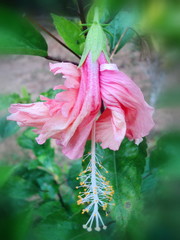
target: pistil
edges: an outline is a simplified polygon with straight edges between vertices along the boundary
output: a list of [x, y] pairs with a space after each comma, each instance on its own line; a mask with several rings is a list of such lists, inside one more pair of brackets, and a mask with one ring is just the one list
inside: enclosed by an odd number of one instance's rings
[[[96, 148], [95, 137], [96, 127], [95, 122], [92, 129], [91, 144], [91, 152], [86, 155], [84, 161], [89, 158], [90, 158], [90, 160], [85, 170], [80, 173], [78, 178], [76, 179], [80, 179], [80, 186], [76, 188], [82, 188], [83, 190], [84, 191], [80, 192], [79, 193], [77, 204], [79, 205], [82, 204], [86, 204], [86, 206], [82, 211], [82, 215], [86, 212], [91, 214], [89, 219], [86, 224], [83, 225], [83, 228], [88, 230], [86, 231], [92, 231], [92, 227], [95, 222], [95, 228], [93, 228], [97, 231], [101, 231], [101, 228], [105, 230], [107, 228], [104, 223], [99, 212], [99, 209], [102, 208], [105, 212], [107, 208], [111, 203], [114, 192], [112, 186], [109, 185], [109, 181], [106, 181], [106, 178], [102, 175], [101, 171], [104, 170], [105, 173], [109, 173], [108, 172], [102, 165], [99, 154], [96, 154]], [[106, 216], [108, 215], [106, 212]]]

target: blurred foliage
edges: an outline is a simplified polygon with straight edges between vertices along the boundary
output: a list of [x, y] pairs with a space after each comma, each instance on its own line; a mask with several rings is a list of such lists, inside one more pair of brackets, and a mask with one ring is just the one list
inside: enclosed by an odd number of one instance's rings
[[0, 142], [4, 141], [7, 137], [9, 137], [17, 132], [19, 129], [18, 125], [14, 122], [10, 121], [7, 121], [7, 108], [11, 105], [9, 104], [20, 103], [28, 103], [31, 101], [31, 97], [30, 95], [25, 88], [22, 88], [21, 91], [21, 97], [20, 95], [15, 93], [11, 94], [1, 94], [0, 97]]
[[[50, 239], [50, 235], [53, 240], [59, 240], [59, 233], [62, 239], [90, 239], [93, 237], [96, 239], [119, 239], [128, 228], [128, 222], [135, 224], [135, 217], [140, 209], [137, 206], [140, 201], [141, 181], [141, 175], [144, 169], [146, 153], [146, 142], [144, 141], [139, 147], [125, 138], [121, 150], [114, 154], [111, 150], [104, 151], [98, 145], [98, 152], [103, 158], [103, 163], [109, 172], [108, 176], [115, 189], [115, 198], [116, 206], [110, 210], [110, 216], [106, 220], [106, 224], [109, 225], [108, 230], [108, 236], [105, 230], [100, 233], [95, 232], [89, 233], [82, 228], [82, 224], [86, 221], [88, 216], [79, 214], [82, 208], [76, 205], [76, 196], [77, 190], [75, 190], [77, 183], [76, 177], [79, 173], [81, 169], [81, 161], [74, 162], [68, 172], [62, 172], [55, 160], [54, 150], [50, 145], [49, 140], [43, 145], [38, 145], [35, 141], [35, 135], [30, 127], [21, 134], [18, 139], [18, 143], [22, 148], [31, 149], [34, 155], [33, 159], [20, 164], [14, 168], [4, 165], [0, 166], [0, 172], [3, 171], [0, 182], [3, 186], [0, 191], [6, 200], [3, 204], [9, 209], [4, 216], [4, 221], [10, 228], [14, 227], [9, 237], [7, 232], [7, 228], [2, 225], [1, 230], [1, 235], [11, 240], [28, 239]], [[23, 223], [21, 221], [22, 217], [28, 221]], [[86, 151], [89, 151], [89, 142], [86, 147]], [[16, 223], [11, 222], [11, 218], [15, 219]], [[61, 182], [64, 177], [68, 181]], [[0, 209], [4, 209], [0, 203]]]
[[[54, 240], [59, 240], [60, 235], [62, 240], [71, 239], [89, 239], [93, 238], [97, 240], [120, 239], [151, 239], [160, 240], [166, 239], [165, 236], [169, 239], [176, 240], [175, 233], [178, 233], [179, 226], [176, 221], [180, 218], [177, 212], [180, 208], [180, 204], [176, 202], [177, 194], [178, 181], [180, 180], [179, 164], [180, 132], [168, 133], [159, 138], [150, 153], [150, 158], [146, 158], [147, 154], [147, 145], [145, 140], [138, 146], [126, 139], [123, 142], [119, 151], [103, 150], [99, 145], [97, 146], [98, 152], [102, 158], [102, 163], [109, 172], [107, 176], [115, 190], [114, 200], [116, 205], [108, 210], [109, 214], [105, 221], [108, 226], [108, 230], [99, 233], [95, 232], [88, 233], [82, 228], [82, 224], [87, 221], [89, 215], [80, 215], [81, 207], [76, 205], [76, 197], [78, 192], [75, 188], [78, 184], [76, 177], [82, 169], [81, 160], [75, 161], [68, 171], [62, 172], [58, 163], [55, 159], [54, 150], [51, 146], [49, 141], [43, 145], [37, 145], [34, 139], [35, 135], [31, 129], [27, 129], [18, 139], [20, 146], [27, 149], [31, 149], [33, 153], [32, 159], [19, 164], [15, 166], [0, 165], [0, 193], [2, 197], [0, 201], [0, 222], [3, 219], [0, 230], [2, 239], [13, 240], [27, 240], [32, 239], [36, 240], [52, 238]], [[86, 148], [87, 153], [89, 150], [90, 142], [88, 142]], [[171, 203], [173, 206], [166, 205]], [[87, 159], [83, 164], [86, 164]]]
[[172, 107], [176, 107], [180, 106], [180, 90], [179, 86], [173, 87], [174, 88], [170, 87], [167, 89], [163, 89], [160, 94], [157, 100], [156, 105], [157, 108], [163, 108]]
[[[101, 239], [106, 240], [113, 239], [152, 240], [176, 240], [180, 234], [180, 218], [180, 197], [179, 193], [180, 173], [179, 157], [180, 153], [180, 135], [179, 131], [168, 133], [160, 136], [147, 156], [147, 145], [145, 140], [138, 146], [126, 139], [123, 142], [119, 151], [103, 150], [97, 145], [98, 152], [102, 158], [103, 164], [109, 172], [107, 176], [110, 180], [115, 190], [114, 201], [116, 205], [108, 210], [110, 215], [106, 218], [107, 231], [87, 233], [82, 227], [83, 223], [87, 221], [87, 215], [80, 215], [81, 207], [76, 205], [78, 190], [74, 189], [78, 183], [76, 177], [83, 167], [80, 160], [75, 161], [69, 166], [61, 168], [54, 149], [49, 141], [42, 145], [38, 145], [35, 140], [36, 136], [32, 128], [28, 128], [17, 139], [18, 145], [29, 152], [29, 157], [16, 165], [8, 165], [2, 161], [0, 168], [0, 239], [11, 240], [59, 240], [92, 239], [97, 240]], [[89, 1], [84, 2], [87, 23], [92, 23], [95, 6], [99, 6], [99, 10], [102, 23], [109, 24], [106, 28], [111, 53], [119, 42], [118, 51], [135, 36], [132, 28], [142, 36], [147, 36], [153, 47], [158, 53], [166, 50], [177, 53], [180, 48], [180, 36], [178, 2], [148, 0], [142, 1], [96, 0], [91, 6], [85, 6]], [[28, 21], [16, 14], [0, 10], [0, 46], [2, 53], [39, 55], [47, 57], [47, 45], [43, 37]], [[53, 15], [54, 24], [59, 34], [67, 45], [77, 54], [81, 55], [85, 38], [79, 21], [66, 19], [61, 16]], [[22, 89], [21, 96], [17, 94], [5, 95], [0, 95], [0, 108], [2, 117], [0, 119], [0, 142], [17, 132], [18, 127], [15, 123], [6, 121], [6, 108], [13, 103], [31, 103], [31, 97], [26, 89]], [[29, 6], [35, 5], [39, 8], [43, 7], [43, 11], [59, 12], [58, 6], [63, 9], [65, 13], [75, 11], [74, 15], [78, 15], [76, 1], [60, 1], [56, 0], [32, 1], [19, 0], [19, 4], [25, 3]], [[171, 94], [163, 94], [159, 101], [158, 105], [173, 105], [179, 101], [179, 93], [174, 94], [174, 89]], [[49, 98], [54, 98], [57, 91], [50, 90], [41, 94]], [[89, 152], [89, 143], [87, 143], [86, 152]], [[66, 160], [60, 159], [64, 166]], [[68, 11], [68, 6], [74, 8]]]
[[176, 175], [180, 177], [180, 131], [175, 131], [177, 132], [171, 132], [164, 135], [158, 140], [156, 146], [153, 150], [150, 156], [150, 168], [153, 169], [157, 169], [161, 166], [160, 174], [165, 177], [168, 177], [169, 174], [172, 174]]

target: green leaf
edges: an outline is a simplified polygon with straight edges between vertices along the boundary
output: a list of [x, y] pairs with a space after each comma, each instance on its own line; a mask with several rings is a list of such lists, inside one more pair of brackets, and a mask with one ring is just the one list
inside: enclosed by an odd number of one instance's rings
[[81, 34], [82, 32], [81, 27], [76, 23], [66, 19], [67, 18], [56, 16], [58, 15], [52, 14], [53, 21], [56, 28], [60, 36], [61, 36], [68, 47], [77, 54], [80, 55], [82, 54], [84, 46], [85, 38], [83, 34]]
[[42, 36], [32, 25], [28, 20], [22, 17], [18, 14], [12, 11], [2, 8], [0, 8], [0, 53], [3, 54], [11, 54], [30, 55], [43, 56], [47, 56], [47, 45], [45, 40]]
[[[139, 210], [141, 203], [140, 199], [141, 193], [142, 174], [144, 171], [147, 145], [145, 140], [138, 146], [133, 142], [125, 138], [122, 143], [119, 151], [114, 151], [107, 149], [103, 150], [98, 144], [97, 147], [97, 153], [103, 158], [102, 165], [107, 169], [109, 173], [103, 174], [113, 187], [115, 192], [114, 197], [115, 206], [111, 207], [110, 212], [111, 217], [118, 223], [123, 230], [131, 219], [132, 218], [139, 214]], [[86, 153], [90, 151], [88, 142], [86, 149]]]
[[0, 118], [0, 142], [14, 134], [19, 130], [19, 127], [16, 122], [9, 121], [6, 119], [7, 117], [6, 115]]
[[107, 34], [107, 38], [109, 39], [110, 48], [110, 52], [112, 52], [116, 46], [121, 37], [121, 36], [123, 37], [122, 38], [121, 42], [117, 50], [118, 51], [128, 42], [131, 40], [134, 34], [134, 33], [131, 29], [127, 30], [130, 26], [132, 28], [134, 27], [136, 22], [136, 18], [135, 14], [127, 12], [128, 11], [120, 11], [115, 17], [109, 24], [106, 29], [112, 35]]

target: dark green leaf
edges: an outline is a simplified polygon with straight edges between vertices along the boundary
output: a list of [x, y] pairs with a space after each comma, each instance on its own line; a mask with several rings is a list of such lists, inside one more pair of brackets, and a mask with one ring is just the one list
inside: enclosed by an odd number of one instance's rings
[[[102, 162], [103, 166], [107, 169], [109, 173], [105, 174], [106, 179], [110, 181], [115, 191], [114, 197], [114, 201], [116, 205], [111, 208], [111, 216], [122, 228], [126, 227], [127, 223], [129, 222], [131, 218], [139, 214], [139, 210], [141, 203], [140, 199], [141, 195], [141, 190], [142, 174], [144, 170], [145, 164], [145, 159], [147, 154], [146, 151], [147, 146], [145, 139], [138, 147], [135, 143], [125, 139], [122, 143], [119, 151], [112, 151], [108, 149], [103, 150], [98, 144], [97, 153], [103, 157], [103, 161]], [[88, 143], [87, 145], [86, 152], [89, 152]]]
[[[88, 218], [84, 215], [78, 214], [71, 216], [67, 215], [67, 214], [63, 208], [59, 208], [59, 211], [55, 212], [48, 216], [45, 220], [40, 222], [35, 228], [34, 231], [35, 235], [37, 238], [37, 240], [49, 240], [50, 238], [54, 240], [61, 240], [59, 239], [68, 240], [89, 240], [93, 239], [98, 240], [104, 239], [105, 240], [113, 239], [115, 236], [114, 232], [112, 230], [110, 226], [108, 230], [108, 236], [106, 231], [98, 232], [93, 231], [91, 232], [87, 232], [87, 231], [83, 229], [82, 225], [86, 222]], [[119, 238], [114, 238], [114, 239], [118, 239]]]
[[76, 23], [66, 19], [67, 18], [60, 17], [54, 14], [52, 14], [52, 19], [53, 17], [54, 24], [59, 34], [63, 39], [68, 47], [76, 53], [76, 54], [81, 55], [83, 51], [85, 39], [84, 35], [82, 34], [81, 27]]
[[28, 20], [20, 16], [14, 12], [3, 8], [1, 8], [0, 11], [0, 53], [5, 54], [16, 54], [44, 56], [47, 56], [47, 45], [45, 40], [42, 36], [28, 21]]
[[82, 169], [82, 161], [80, 160], [76, 161], [72, 164], [72, 165], [69, 171], [68, 176], [68, 182], [69, 186], [73, 189], [75, 189], [77, 185], [79, 185], [78, 181], [76, 179], [77, 177], [80, 173]]
[[129, 28], [133, 28], [134, 27], [136, 22], [136, 18], [133, 13], [131, 13], [124, 11], [120, 11], [115, 17], [109, 24], [106, 29], [112, 35], [107, 34], [107, 38], [109, 39], [110, 48], [110, 52], [112, 52], [116, 46], [122, 35], [122, 37], [121, 42], [117, 50], [118, 51], [133, 37], [134, 33], [131, 29], [127, 29]]

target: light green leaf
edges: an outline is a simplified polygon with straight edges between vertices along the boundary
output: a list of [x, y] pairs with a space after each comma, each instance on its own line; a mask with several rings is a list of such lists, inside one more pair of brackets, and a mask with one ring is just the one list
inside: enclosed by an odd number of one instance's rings
[[12, 11], [2, 8], [0, 8], [0, 53], [3, 54], [11, 54], [30, 55], [43, 56], [47, 56], [47, 45], [45, 40], [42, 36], [32, 25], [28, 20], [24, 18]]
[[63, 17], [60, 17], [54, 14], [52, 14], [53, 21], [56, 28], [60, 36], [61, 36], [68, 47], [77, 54], [80, 55], [82, 54], [84, 46], [85, 38], [83, 34], [80, 33], [82, 33], [81, 28], [78, 24]]

